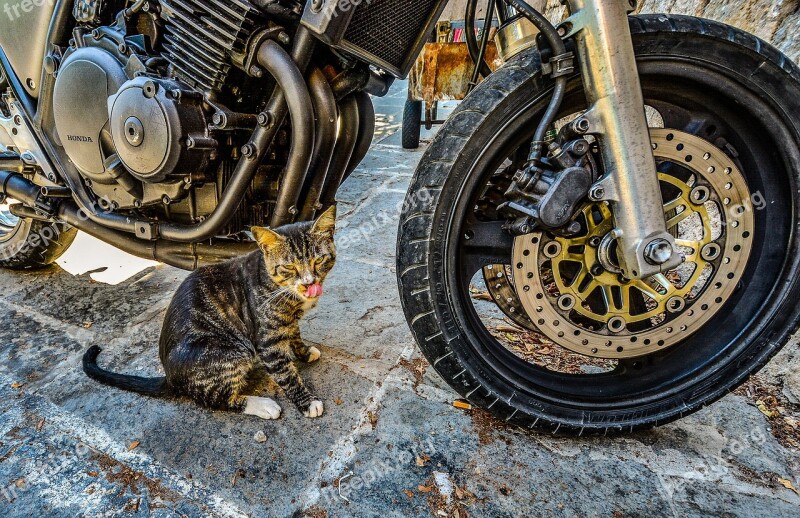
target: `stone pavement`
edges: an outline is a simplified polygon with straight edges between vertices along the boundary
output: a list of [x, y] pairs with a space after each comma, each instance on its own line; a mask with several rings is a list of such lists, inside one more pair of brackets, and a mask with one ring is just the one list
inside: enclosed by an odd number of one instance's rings
[[[305, 322], [305, 338], [322, 349], [322, 360], [302, 370], [325, 399], [326, 414], [319, 420], [303, 419], [282, 394], [276, 395], [284, 414], [276, 421], [202, 410], [184, 401], [155, 400], [101, 386], [84, 377], [79, 358], [90, 345], [102, 345], [101, 363], [119, 371], [149, 375], [158, 374], [157, 345], [160, 323], [172, 292], [186, 274], [179, 270], [132, 259], [83, 239], [86, 249], [77, 245], [59, 266], [37, 274], [0, 271], [0, 314], [8, 324], [0, 328], [0, 516], [128, 515], [133, 516], [569, 516], [798, 516], [800, 496], [782, 484], [800, 487], [798, 452], [781, 446], [772, 435], [769, 422], [750, 400], [734, 395], [680, 422], [625, 438], [565, 439], [531, 433], [503, 425], [480, 411], [453, 408], [454, 395], [419, 356], [405, 322], [396, 291], [394, 260], [397, 209], [422, 150], [408, 153], [399, 147], [398, 125], [404, 96], [401, 83], [379, 105], [379, 142], [340, 192], [340, 256], [320, 306]], [[776, 364], [774, 380], [797, 371], [790, 359], [796, 345]], [[259, 430], [266, 434], [266, 442], [253, 440]]]

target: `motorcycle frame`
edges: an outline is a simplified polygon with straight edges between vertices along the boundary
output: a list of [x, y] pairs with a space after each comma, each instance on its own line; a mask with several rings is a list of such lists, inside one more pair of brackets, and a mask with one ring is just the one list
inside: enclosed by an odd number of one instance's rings
[[[304, 77], [316, 41], [305, 27], [299, 26], [291, 52], [286, 53], [271, 41], [263, 42], [257, 52], [258, 61], [280, 81], [268, 104], [263, 124], [258, 125], [245, 148], [249, 151], [241, 160], [218, 205], [209, 218], [199, 224], [185, 225], [139, 221], [113, 213], [96, 211], [76, 171], [69, 171], [69, 162], [44, 134], [44, 124], [52, 118], [51, 100], [54, 83], [52, 75], [42, 70], [38, 103], [26, 90], [13, 70], [5, 53], [0, 51], [0, 60], [17, 99], [40, 146], [42, 166], [59, 172], [75, 194], [76, 202], [64, 202], [56, 216], [134, 254], [154, 258], [184, 268], [229, 257], [234, 246], [221, 244], [216, 252], [213, 242], [205, 247], [203, 258], [197, 252], [197, 243], [213, 239], [216, 232], [229, 220], [284, 118], [291, 115], [296, 129], [285, 180], [278, 194], [273, 226], [288, 222], [303, 208], [302, 217], [309, 217], [319, 205], [315, 200], [303, 207], [299, 198], [315, 150], [313, 116], [309, 116], [309, 89]], [[612, 204], [616, 221], [620, 263], [626, 278], [644, 278], [674, 267], [681, 261], [672, 236], [667, 232], [640, 84], [628, 22], [629, 4], [626, 0], [566, 0], [572, 16], [561, 25], [561, 38], [575, 38], [582, 79], [590, 108], [583, 116], [589, 124], [588, 132], [596, 136], [602, 152], [605, 174], [592, 190], [592, 200]], [[45, 57], [54, 43], [64, 45], [73, 0], [57, 0], [43, 51]], [[359, 136], [349, 135], [344, 171], [331, 171], [333, 179], [340, 179], [354, 167], [354, 148], [363, 156], [367, 146], [353, 143]], [[667, 260], [653, 261], [653, 245], [667, 243], [671, 252]], [[325, 186], [315, 185], [316, 193], [322, 191], [321, 202], [331, 202], [334, 191], [326, 178]], [[353, 106], [345, 105], [351, 118], [359, 114]], [[518, 0], [500, 0], [506, 3], [529, 6]], [[88, 222], [74, 216], [79, 211], [88, 216]], [[182, 255], [180, 260], [170, 258], [177, 248]], [[56, 182], [56, 175], [49, 174], [45, 181]], [[156, 254], [159, 245], [170, 253]], [[334, 145], [328, 132], [326, 147]]]

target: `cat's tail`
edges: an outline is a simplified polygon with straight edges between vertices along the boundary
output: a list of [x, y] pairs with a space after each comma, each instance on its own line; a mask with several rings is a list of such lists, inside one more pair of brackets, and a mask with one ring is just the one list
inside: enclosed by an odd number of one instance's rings
[[155, 378], [147, 378], [120, 374], [104, 370], [99, 367], [97, 363], [97, 359], [102, 349], [97, 346], [91, 346], [83, 356], [83, 370], [89, 377], [103, 384], [153, 397], [165, 396], [169, 394], [165, 377]]

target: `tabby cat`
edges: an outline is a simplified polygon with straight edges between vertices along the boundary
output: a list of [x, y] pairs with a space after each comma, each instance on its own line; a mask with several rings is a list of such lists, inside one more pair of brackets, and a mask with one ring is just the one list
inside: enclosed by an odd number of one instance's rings
[[322, 284], [335, 262], [334, 228], [336, 209], [332, 206], [314, 222], [298, 223], [274, 229], [255, 227], [251, 230], [261, 250], [224, 263], [198, 268], [180, 285], [167, 311], [160, 339], [160, 358], [166, 374], [164, 378], [146, 378], [117, 374], [102, 369], [96, 364], [101, 348], [94, 346], [84, 354], [83, 367], [88, 376], [107, 385], [155, 397], [187, 396], [202, 406], [254, 415], [266, 419], [277, 419], [282, 408], [272, 399], [253, 395], [263, 389], [267, 374], [280, 386], [291, 401], [307, 418], [320, 417], [323, 413], [323, 404], [303, 381], [292, 361], [292, 354], [301, 361], [312, 362], [320, 357], [320, 350], [305, 345], [300, 336], [299, 321], [306, 311], [314, 307], [322, 293]]

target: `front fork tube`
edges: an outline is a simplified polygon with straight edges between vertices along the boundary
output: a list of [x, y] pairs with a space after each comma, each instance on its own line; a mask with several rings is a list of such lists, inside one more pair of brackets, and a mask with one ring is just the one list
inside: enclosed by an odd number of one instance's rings
[[667, 232], [663, 204], [652, 147], [628, 19], [629, 3], [625, 0], [568, 0], [571, 16], [561, 26], [568, 37], [574, 36], [585, 90], [590, 108], [583, 117], [589, 122], [589, 133], [596, 137], [600, 146], [605, 174], [592, 188], [590, 196], [593, 201], [610, 203], [615, 219], [619, 260], [623, 275], [631, 279], [646, 278], [673, 268], [682, 263], [682, 256], [678, 253], [673, 236]]

